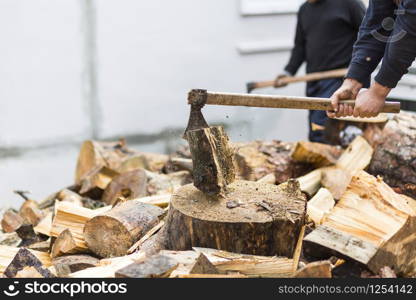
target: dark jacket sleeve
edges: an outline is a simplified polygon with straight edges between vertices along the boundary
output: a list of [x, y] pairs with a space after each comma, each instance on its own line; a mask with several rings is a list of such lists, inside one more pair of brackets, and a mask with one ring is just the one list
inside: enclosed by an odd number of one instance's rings
[[379, 84], [394, 89], [403, 76], [408, 70], [416, 56], [416, 0], [403, 0], [396, 13], [397, 16], [394, 29], [387, 44], [381, 68], [375, 79]]
[[360, 82], [365, 86], [368, 87], [371, 79], [370, 77], [372, 73], [377, 67], [384, 55], [387, 40], [391, 33], [382, 27], [383, 21], [384, 20], [389, 17], [394, 18], [394, 12], [397, 7], [392, 0], [370, 0], [369, 7], [360, 28], [357, 41], [354, 46], [353, 55], [348, 74], [346, 77], [358, 80]]
[[351, 25], [358, 31], [361, 25], [365, 15], [366, 11], [364, 4], [361, 0], [346, 0], [349, 9]]
[[299, 11], [298, 16], [295, 39], [294, 48], [292, 49], [291, 56], [289, 62], [285, 68], [284, 70], [288, 72], [292, 75], [295, 75], [300, 67], [302, 65], [306, 58], [305, 42], [305, 38], [304, 33], [302, 29], [301, 18], [300, 16], [302, 12], [302, 7]]

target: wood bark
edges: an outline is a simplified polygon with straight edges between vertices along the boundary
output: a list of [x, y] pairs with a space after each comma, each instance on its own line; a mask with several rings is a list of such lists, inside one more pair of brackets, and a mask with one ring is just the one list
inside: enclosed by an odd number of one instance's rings
[[177, 261], [169, 257], [162, 255], [158, 254], [151, 257], [143, 262], [139, 263], [134, 263], [116, 271], [116, 278], [165, 278], [169, 277], [172, 272], [178, 265]]
[[[16, 247], [4, 246], [0, 246], [0, 275], [2, 275], [4, 271], [5, 271], [7, 267], [12, 261], [20, 249]], [[47, 268], [51, 266], [52, 265], [50, 256], [48, 253], [32, 250], [27, 250], [29, 251], [40, 260], [43, 266]]]
[[18, 272], [23, 270], [26, 267], [32, 267], [36, 269], [36, 270], [42, 277], [47, 278], [55, 277], [43, 264], [41, 260], [40, 260], [33, 254], [25, 248], [20, 248], [10, 263], [4, 271], [4, 275], [9, 278], [14, 278]]
[[145, 261], [146, 257], [143, 253], [135, 253], [135, 254], [107, 259], [101, 259], [97, 267], [87, 268], [83, 270], [77, 271], [68, 275], [69, 278], [115, 278], [115, 274], [118, 270], [134, 263]]
[[105, 213], [92, 218], [86, 222], [83, 235], [90, 251], [101, 257], [110, 257], [126, 255], [131, 246], [157, 224], [164, 213], [164, 210], [155, 206], [134, 201], [127, 201]]
[[67, 255], [52, 259], [52, 263], [59, 277], [65, 277], [71, 273], [77, 272], [89, 268], [96, 267], [99, 263], [99, 259], [88, 255]]
[[209, 195], [215, 195], [224, 194], [227, 188], [227, 185], [231, 184], [235, 179], [235, 171], [233, 163], [233, 152], [229, 144], [228, 137], [222, 127], [211, 127], [187, 132], [186, 138], [189, 144], [192, 155], [193, 167], [193, 173], [194, 185], [203, 192]]
[[411, 197], [416, 198], [416, 135], [416, 115], [409, 113], [401, 113], [388, 122], [382, 133], [382, 141], [378, 146], [375, 151], [369, 170], [371, 174], [382, 176], [386, 183], [393, 187], [397, 187], [400, 192], [406, 194]]
[[[304, 238], [310, 255], [321, 253], [322, 247], [351, 258], [365, 265], [376, 274], [383, 266], [389, 266], [402, 275], [415, 273], [416, 261], [413, 256], [416, 249], [416, 241], [413, 236], [416, 229], [416, 212], [409, 206], [408, 202], [413, 200], [407, 197], [396, 193], [379, 178], [374, 177], [361, 170], [352, 180], [346, 191], [340, 200], [327, 216], [322, 225]], [[313, 248], [317, 245], [322, 246]]]
[[166, 237], [165, 245], [167, 249], [176, 250], [188, 250], [195, 246], [213, 248], [240, 253], [262, 255], [279, 255], [292, 257], [300, 231], [305, 221], [306, 200], [296, 181], [291, 181], [286, 186], [282, 187], [245, 181], [237, 181], [229, 186], [229, 192], [223, 197], [211, 197], [201, 192], [192, 185], [185, 186], [178, 190], [172, 197], [166, 224], [162, 230]]

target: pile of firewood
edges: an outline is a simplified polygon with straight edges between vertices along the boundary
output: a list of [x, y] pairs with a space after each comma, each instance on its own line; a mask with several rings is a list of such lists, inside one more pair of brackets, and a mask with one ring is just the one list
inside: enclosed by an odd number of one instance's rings
[[222, 127], [212, 127], [187, 133], [189, 148], [185, 147], [170, 155], [137, 152], [128, 148], [124, 141], [114, 142], [87, 141], [81, 146], [73, 184], [51, 195], [42, 201], [34, 201], [27, 192], [17, 191], [25, 200], [19, 210], [9, 209], [2, 212], [0, 238], [0, 275], [7, 278], [38, 277], [68, 277], [72, 278], [105, 277], [141, 278], [146, 277], [204, 278], [287, 277], [326, 277], [349, 276], [376, 277], [416, 277], [416, 191], [416, 115], [403, 113], [362, 136], [358, 136], [345, 148], [308, 142], [286, 143], [278, 141], [230, 144]]

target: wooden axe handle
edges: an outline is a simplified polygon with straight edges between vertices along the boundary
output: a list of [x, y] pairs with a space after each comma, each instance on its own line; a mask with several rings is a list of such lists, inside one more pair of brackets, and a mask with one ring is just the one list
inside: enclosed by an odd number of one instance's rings
[[[275, 108], [298, 109], [329, 111], [332, 110], [331, 100], [327, 98], [296, 97], [285, 96], [245, 94], [222, 93], [206, 92], [204, 100], [204, 104], [211, 105], [242, 106], [252, 107]], [[381, 112], [388, 113], [400, 113], [400, 102], [386, 102]], [[350, 104], [354, 104], [356, 100], [344, 100], [339, 103]], [[193, 102], [192, 97], [188, 100], [191, 105]]]
[[[348, 69], [335, 69], [337, 70], [326, 71], [307, 74], [308, 75], [290, 77], [290, 76], [282, 78], [280, 81], [284, 85], [292, 83], [303, 82], [307, 82], [327, 79], [334, 78], [340, 78], [346, 76]], [[275, 83], [275, 80], [270, 81], [256, 82], [255, 85], [256, 88], [260, 88], [273, 87]]]

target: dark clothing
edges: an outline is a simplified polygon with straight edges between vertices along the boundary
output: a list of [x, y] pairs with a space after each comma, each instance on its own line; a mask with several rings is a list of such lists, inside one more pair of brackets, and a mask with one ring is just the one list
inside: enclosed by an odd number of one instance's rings
[[319, 0], [315, 3], [311, 3], [305, 2], [301, 7], [298, 13], [298, 20], [296, 32], [295, 43], [290, 60], [285, 70], [295, 76], [302, 63], [306, 61], [307, 65], [307, 73], [331, 70], [335, 69], [348, 67], [352, 56], [353, 45], [357, 38], [357, 33], [365, 13], [365, 8], [361, 0]]
[[[343, 79], [338, 78], [336, 79], [330, 79], [318, 81], [313, 82], [308, 85], [307, 92], [307, 96], [310, 97], [328, 98], [343, 84]], [[321, 111], [311, 110], [309, 113], [309, 140], [313, 142], [326, 143], [324, 130], [319, 130], [313, 127], [325, 127], [328, 119], [327, 115], [325, 111]]]
[[[306, 61], [307, 65], [306, 69], [308, 73], [331, 70], [341, 68], [346, 68], [350, 63], [352, 55], [353, 45], [357, 38], [357, 33], [365, 13], [365, 8], [361, 0], [319, 0], [317, 3], [311, 3], [305, 2], [299, 10], [295, 41], [295, 45], [289, 62], [285, 69], [289, 74], [295, 75], [302, 64]], [[342, 79], [331, 79], [307, 83], [307, 96], [312, 97], [320, 97], [329, 98], [342, 85]], [[325, 111], [310, 111], [309, 116], [309, 123], [310, 127], [309, 136], [309, 141], [325, 143], [324, 130], [325, 125], [328, 118]]]
[[370, 0], [370, 4], [359, 33], [359, 37], [354, 47], [353, 57], [347, 77], [357, 80], [366, 86], [369, 85], [371, 74], [375, 69], [383, 58], [381, 69], [375, 79], [379, 84], [392, 88], [396, 87], [403, 75], [407, 73], [409, 67], [415, 59], [416, 55], [416, 0], [402, 0], [399, 7], [391, 0]]

